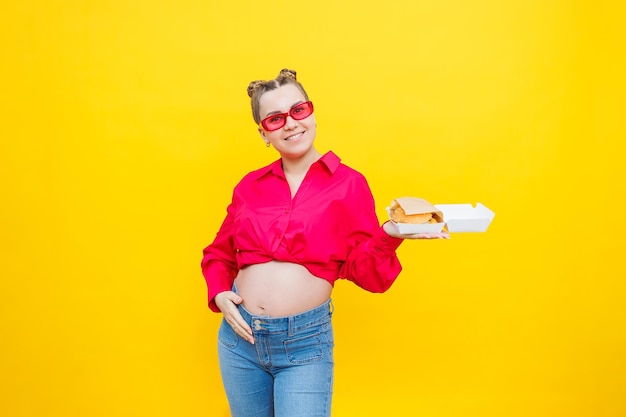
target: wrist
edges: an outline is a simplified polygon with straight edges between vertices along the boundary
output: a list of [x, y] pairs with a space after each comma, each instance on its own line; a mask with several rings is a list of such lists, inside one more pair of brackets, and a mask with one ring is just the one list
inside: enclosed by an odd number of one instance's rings
[[382, 226], [383, 231], [388, 235], [395, 238], [403, 239], [402, 235], [399, 232], [399, 230], [396, 225], [392, 222], [388, 220]]

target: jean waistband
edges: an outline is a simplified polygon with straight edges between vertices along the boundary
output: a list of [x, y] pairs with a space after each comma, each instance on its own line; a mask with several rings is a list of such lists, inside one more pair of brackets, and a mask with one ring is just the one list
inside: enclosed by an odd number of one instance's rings
[[[241, 305], [237, 306], [244, 319], [252, 328], [253, 332], [258, 333], [276, 333], [287, 332], [291, 334], [306, 328], [330, 322], [333, 311], [332, 299], [329, 299], [319, 306], [312, 309], [295, 315], [279, 317], [273, 317], [265, 315], [258, 315], [252, 314]], [[236, 292], [235, 286], [232, 290]]]

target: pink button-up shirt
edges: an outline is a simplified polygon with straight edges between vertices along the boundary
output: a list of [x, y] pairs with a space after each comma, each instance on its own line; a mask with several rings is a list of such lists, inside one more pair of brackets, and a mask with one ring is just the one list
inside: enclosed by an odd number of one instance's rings
[[313, 275], [334, 284], [338, 278], [348, 279], [364, 289], [373, 292], [384, 292], [390, 287], [402, 269], [395, 251], [404, 240], [388, 236], [382, 229], [376, 216], [373, 196], [363, 175], [342, 163], [334, 153], [328, 152], [311, 166], [293, 199], [283, 170], [280, 159], [265, 167], [247, 174], [234, 189], [232, 201], [227, 210], [227, 215], [213, 242], [203, 250], [202, 271], [207, 283], [210, 309], [219, 311], [214, 301], [215, 294], [231, 289], [238, 271], [248, 265], [267, 262], [273, 260], [302, 264]]

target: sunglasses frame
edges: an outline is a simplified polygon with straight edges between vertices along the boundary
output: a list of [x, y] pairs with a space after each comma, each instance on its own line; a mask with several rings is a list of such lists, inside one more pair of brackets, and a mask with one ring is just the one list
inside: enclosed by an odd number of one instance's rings
[[[261, 120], [260, 124], [264, 130], [271, 132], [280, 129], [285, 126], [287, 120], [287, 116], [291, 116], [295, 120], [301, 120], [305, 119], [311, 115], [314, 111], [314, 107], [312, 101], [308, 101], [299, 103], [291, 108], [288, 113], [278, 113], [272, 114]], [[267, 127], [267, 120], [275, 117], [279, 117], [283, 120], [280, 126], [271, 129]], [[307, 105], [310, 109], [310, 113], [303, 117], [293, 114], [294, 110], [304, 105]]]

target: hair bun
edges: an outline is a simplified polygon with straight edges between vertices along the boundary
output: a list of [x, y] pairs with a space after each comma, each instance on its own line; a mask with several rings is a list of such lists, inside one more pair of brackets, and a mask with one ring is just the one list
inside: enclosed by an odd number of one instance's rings
[[253, 97], [252, 96], [257, 89], [264, 83], [264, 81], [258, 80], [250, 82], [250, 83], [247, 89], [247, 94], [248, 92], [249, 97]]
[[279, 77], [284, 77], [291, 78], [295, 80], [297, 80], [296, 76], [296, 72], [297, 71], [285, 68], [281, 70], [279, 74]]

